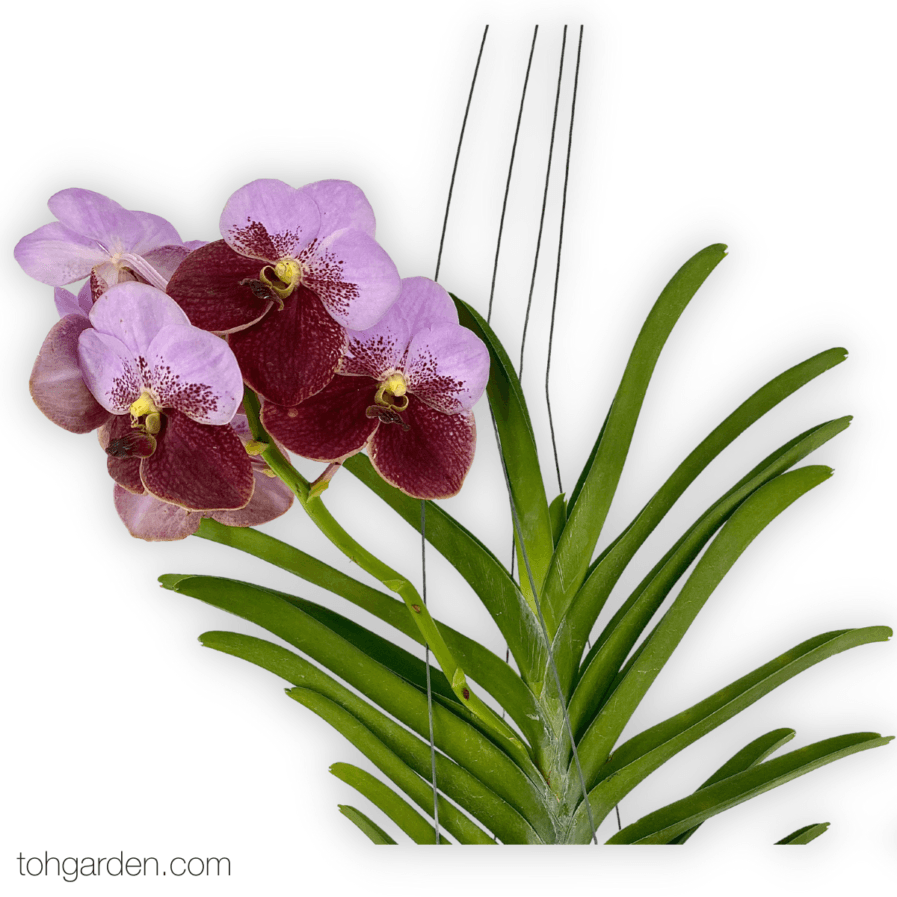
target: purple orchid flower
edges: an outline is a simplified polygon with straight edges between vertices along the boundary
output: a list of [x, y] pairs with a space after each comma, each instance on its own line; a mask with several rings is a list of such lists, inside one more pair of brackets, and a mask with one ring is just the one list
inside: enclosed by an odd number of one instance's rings
[[175, 228], [160, 216], [144, 212], [126, 210], [117, 203], [97, 193], [76, 187], [58, 192], [47, 203], [58, 221], [41, 227], [20, 240], [14, 251], [15, 258], [28, 275], [43, 283], [60, 287], [89, 277], [92, 299], [96, 299], [112, 285], [137, 279], [164, 291], [171, 275], [191, 250], [203, 244], [199, 242], [183, 244]]
[[[98, 404], [111, 415], [100, 429], [100, 441], [109, 456], [109, 471], [115, 481], [131, 493], [151, 495], [189, 510], [237, 510], [248, 505], [255, 485], [250, 461], [238, 436], [229, 425], [243, 397], [242, 377], [235, 358], [224, 340], [190, 325], [184, 312], [167, 295], [145, 284], [125, 283], [109, 289], [91, 308], [89, 324], [78, 336], [78, 362], [83, 381]], [[73, 314], [59, 323], [82, 324]]]
[[324, 180], [296, 190], [280, 180], [257, 180], [241, 188], [228, 200], [219, 222], [223, 238], [192, 253], [172, 277], [167, 291], [186, 312], [193, 325], [229, 336], [228, 341], [239, 361], [246, 382], [262, 396], [283, 405], [295, 405], [324, 388], [333, 377], [346, 345], [345, 331], [365, 330], [377, 323], [400, 293], [400, 280], [396, 267], [374, 238], [374, 214], [362, 191], [348, 181]]
[[402, 280], [401, 296], [377, 325], [361, 333], [349, 333], [349, 349], [338, 374], [322, 391], [294, 407], [265, 402], [261, 417], [270, 434], [293, 452], [317, 460], [339, 463], [367, 446], [372, 463], [382, 477], [408, 495], [422, 499], [447, 498], [458, 492], [472, 463], [476, 439], [475, 421], [471, 409], [485, 389], [489, 374], [489, 350], [474, 333], [460, 325], [453, 302], [442, 286], [422, 277]]

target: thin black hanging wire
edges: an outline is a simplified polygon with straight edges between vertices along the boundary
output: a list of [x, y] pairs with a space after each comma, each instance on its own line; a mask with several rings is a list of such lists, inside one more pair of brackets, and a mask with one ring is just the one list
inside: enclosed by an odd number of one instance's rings
[[483, 34], [463, 119], [451, 177], [442, 230], [440, 241], [434, 280], [438, 280], [449, 212], [461, 149], [477, 77], [489, 26], [486, 25]]
[[532, 275], [525, 315], [521, 345], [520, 362], [517, 376], [522, 380], [524, 361], [524, 352], [540, 252], [548, 194], [559, 105], [564, 64], [567, 26], [564, 26], [558, 78], [551, 133], [539, 225]]
[[535, 25], [525, 76], [515, 130], [502, 206], [496, 246], [495, 257], [487, 313], [487, 322], [491, 322], [491, 318], [503, 229], [516, 151], [533, 57], [538, 33], [538, 25]]
[[545, 390], [551, 439], [557, 475], [559, 492], [563, 493], [555, 433], [551, 411], [549, 383], [552, 346], [556, 315], [557, 297], [559, 279], [568, 183], [576, 99], [578, 84], [583, 34], [583, 26], [580, 26], [571, 110], [564, 183], [563, 189], [555, 280], [548, 345], [548, 353], [546, 365]]
[[[478, 73], [489, 26], [487, 24], [484, 30], [467, 101], [451, 176], [439, 246], [434, 280], [438, 280], [451, 202], [461, 149]], [[433, 793], [433, 809], [435, 842], [438, 846], [440, 840], [440, 833], [438, 811], [438, 790], [436, 772], [436, 755], [434, 731], [430, 654], [430, 645], [425, 642], [425, 663], [431, 763], [431, 777]], [[426, 584], [426, 502], [421, 499], [421, 524], [422, 600], [425, 605], [427, 601]]]

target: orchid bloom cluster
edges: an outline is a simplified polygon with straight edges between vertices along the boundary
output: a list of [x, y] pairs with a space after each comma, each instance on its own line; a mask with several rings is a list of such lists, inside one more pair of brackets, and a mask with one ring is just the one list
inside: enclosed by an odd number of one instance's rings
[[[27, 274], [53, 287], [60, 319], [47, 336], [32, 370], [31, 393], [39, 409], [53, 422], [75, 434], [97, 431], [114, 485], [115, 508], [133, 536], [151, 540], [183, 539], [207, 516], [231, 526], [254, 526], [283, 514], [293, 502], [290, 490], [269, 468], [240, 408], [245, 384], [260, 397], [262, 425], [279, 448], [328, 464], [316, 483], [319, 492], [347, 457], [366, 449], [379, 475], [408, 495], [426, 500], [456, 495], [472, 463], [476, 438], [472, 408], [484, 391], [489, 372], [489, 351], [476, 335], [461, 326], [451, 298], [439, 284], [422, 277], [403, 278], [374, 236], [375, 216], [361, 189], [348, 182], [330, 179], [295, 189], [278, 180], [258, 180], [240, 189], [229, 199], [220, 218], [221, 241], [184, 243], [169, 222], [149, 213], [128, 211], [104, 196], [82, 189], [63, 190], [48, 201], [56, 220], [20, 240], [14, 255]], [[77, 296], [64, 287], [84, 280]]]

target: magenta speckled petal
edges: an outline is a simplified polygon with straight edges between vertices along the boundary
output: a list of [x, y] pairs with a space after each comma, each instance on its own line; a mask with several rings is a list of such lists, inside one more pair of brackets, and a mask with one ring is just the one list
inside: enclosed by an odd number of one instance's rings
[[229, 246], [242, 255], [272, 263], [285, 258], [296, 258], [319, 235], [320, 215], [318, 207], [313, 198], [281, 181], [272, 179], [259, 179], [237, 190], [229, 199], [220, 218], [220, 232]]
[[324, 389], [296, 406], [286, 407], [266, 402], [262, 410], [262, 421], [267, 431], [290, 451], [311, 459], [321, 461], [337, 461], [354, 454], [364, 446], [378, 427], [379, 420], [366, 417], [366, 409], [373, 405], [378, 383], [367, 377], [337, 375]]
[[470, 410], [483, 393], [489, 376], [489, 353], [484, 343], [471, 331], [457, 324], [440, 324], [420, 331], [411, 339], [405, 364], [404, 373], [408, 390], [434, 408], [447, 414]]
[[90, 320], [96, 330], [114, 337], [126, 346], [135, 356], [145, 354], [148, 347], [162, 328], [171, 325], [189, 325], [188, 317], [175, 301], [161, 291], [147, 285], [132, 281], [111, 287], [95, 302], [90, 313]]
[[232, 250], [223, 239], [208, 244], [190, 253], [183, 261], [169, 280], [167, 292], [185, 311], [193, 325], [212, 332], [229, 333], [244, 329], [260, 320], [272, 307], [272, 302], [255, 294], [250, 286], [242, 281], [259, 281], [262, 264], [256, 259], [249, 259]]
[[16, 260], [27, 274], [40, 282], [54, 286], [62, 286], [82, 279], [90, 275], [92, 268], [106, 260], [107, 254], [91, 239], [80, 235], [66, 228], [57, 221], [43, 226], [20, 240], [13, 251]]
[[173, 541], [185, 538], [196, 531], [203, 515], [195, 511], [190, 511], [176, 505], [164, 502], [150, 494], [136, 495], [116, 484], [114, 488], [114, 503], [117, 512], [132, 536], [148, 541]]
[[470, 412], [447, 415], [437, 411], [411, 395], [408, 408], [401, 414], [407, 428], [396, 423], [380, 425], [371, 442], [368, 451], [373, 465], [383, 478], [410, 496], [423, 499], [446, 498], [456, 494], [460, 489], [473, 461], [476, 438], [474, 415]]
[[145, 352], [144, 383], [148, 386], [161, 408], [178, 410], [199, 423], [223, 426], [231, 421], [243, 397], [243, 380], [237, 361], [232, 351], [224, 340], [212, 334], [186, 324], [171, 324], [160, 329]]
[[370, 328], [380, 320], [398, 297], [402, 284], [395, 265], [386, 253], [373, 238], [358, 230], [346, 229], [330, 235], [315, 246], [313, 254], [307, 260], [308, 271], [304, 281], [306, 286], [318, 295], [329, 313], [343, 326], [352, 330], [364, 330]]
[[372, 237], [375, 233], [375, 217], [371, 206], [362, 190], [351, 182], [342, 180], [323, 180], [304, 186], [299, 192], [314, 199], [319, 209], [321, 222], [319, 232], [322, 237], [348, 227], [358, 229]]
[[84, 315], [68, 315], [55, 324], [44, 341], [33, 368], [30, 380], [31, 394], [38, 408], [53, 422], [70, 432], [85, 433], [95, 429], [108, 420], [109, 412], [98, 403], [84, 383], [78, 361], [78, 343], [80, 334], [89, 328], [89, 322]]
[[79, 365], [85, 384], [96, 399], [106, 410], [114, 414], [124, 414], [141, 394], [143, 386], [143, 378], [133, 353], [117, 338], [93, 329], [86, 329], [79, 337], [78, 353]]
[[285, 406], [295, 405], [324, 388], [332, 378], [345, 348], [345, 332], [327, 313], [318, 298], [305, 288], [301, 287], [284, 300], [284, 309], [272, 309], [260, 322], [249, 328], [230, 335], [229, 343], [238, 360], [245, 382], [265, 398]]
[[231, 427], [200, 424], [175, 410], [165, 411], [165, 423], [155, 453], [141, 462], [140, 469], [141, 478], [146, 490], [159, 498], [191, 510], [234, 510], [246, 507], [255, 489], [251, 463], [241, 441]]
[[384, 379], [387, 373], [402, 368], [411, 334], [405, 321], [391, 310], [373, 327], [363, 331], [347, 331], [348, 347], [340, 366], [340, 373], [346, 374], [363, 375], [379, 380]]

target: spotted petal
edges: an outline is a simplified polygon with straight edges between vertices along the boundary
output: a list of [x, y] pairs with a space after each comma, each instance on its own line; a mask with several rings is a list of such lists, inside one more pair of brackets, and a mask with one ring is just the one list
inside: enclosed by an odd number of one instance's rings
[[237, 190], [229, 199], [220, 218], [220, 232], [229, 246], [242, 255], [272, 263], [285, 258], [297, 258], [313, 239], [318, 236], [321, 218], [317, 203], [311, 195], [276, 179], [259, 179]]
[[114, 414], [124, 414], [141, 394], [143, 387], [143, 378], [133, 353], [116, 337], [88, 328], [79, 337], [78, 355], [80, 368], [86, 385], [98, 402], [108, 411]]
[[165, 422], [155, 453], [141, 462], [140, 476], [147, 491], [159, 498], [190, 510], [234, 510], [245, 507], [253, 496], [254, 482], [250, 461], [240, 440], [231, 427], [200, 424], [175, 409], [165, 413]]
[[377, 383], [368, 377], [337, 375], [323, 390], [294, 407], [286, 407], [266, 402], [262, 410], [262, 421], [266, 429], [276, 440], [295, 453], [314, 460], [323, 461], [341, 460], [359, 451], [367, 442], [378, 427], [379, 421], [366, 416], [366, 409], [374, 404]]
[[475, 420], [471, 411], [448, 415], [435, 410], [412, 395], [408, 407], [401, 415], [408, 429], [396, 424], [381, 424], [371, 441], [368, 451], [373, 465], [383, 478], [410, 496], [423, 499], [446, 498], [456, 494], [460, 489], [473, 461], [476, 438]]
[[471, 331], [457, 324], [439, 324], [425, 329], [414, 336], [409, 346], [404, 372], [408, 390], [434, 408], [447, 414], [470, 410], [483, 393], [489, 376], [489, 355], [485, 344]]
[[252, 498], [245, 508], [234, 511], [215, 511], [207, 515], [226, 526], [257, 526], [268, 522], [284, 514], [293, 503], [293, 493], [280, 479], [266, 475], [267, 466], [263, 469], [253, 465], [255, 488]]
[[161, 328], [146, 350], [145, 382], [158, 400], [159, 406], [166, 409], [176, 409], [199, 423], [215, 425], [226, 425], [233, 417], [243, 397], [243, 380], [236, 358], [224, 339], [186, 324], [170, 324]]
[[365, 330], [377, 323], [399, 296], [401, 282], [395, 265], [386, 253], [372, 237], [356, 229], [344, 229], [331, 234], [315, 246], [313, 254], [307, 260], [306, 286], [318, 295], [329, 313], [343, 326], [351, 330]]
[[185, 311], [193, 325], [212, 332], [229, 333], [244, 329], [258, 321], [271, 309], [273, 303], [263, 295], [256, 294], [250, 284], [258, 283], [262, 265], [258, 260], [247, 258], [231, 249], [223, 239], [200, 247], [186, 257], [169, 280], [167, 292]]
[[34, 365], [30, 380], [31, 394], [38, 408], [52, 421], [70, 432], [87, 433], [105, 423], [110, 413], [98, 403], [84, 382], [78, 360], [78, 343], [80, 335], [90, 327], [87, 317], [82, 315], [68, 315], [55, 324], [44, 341]]

